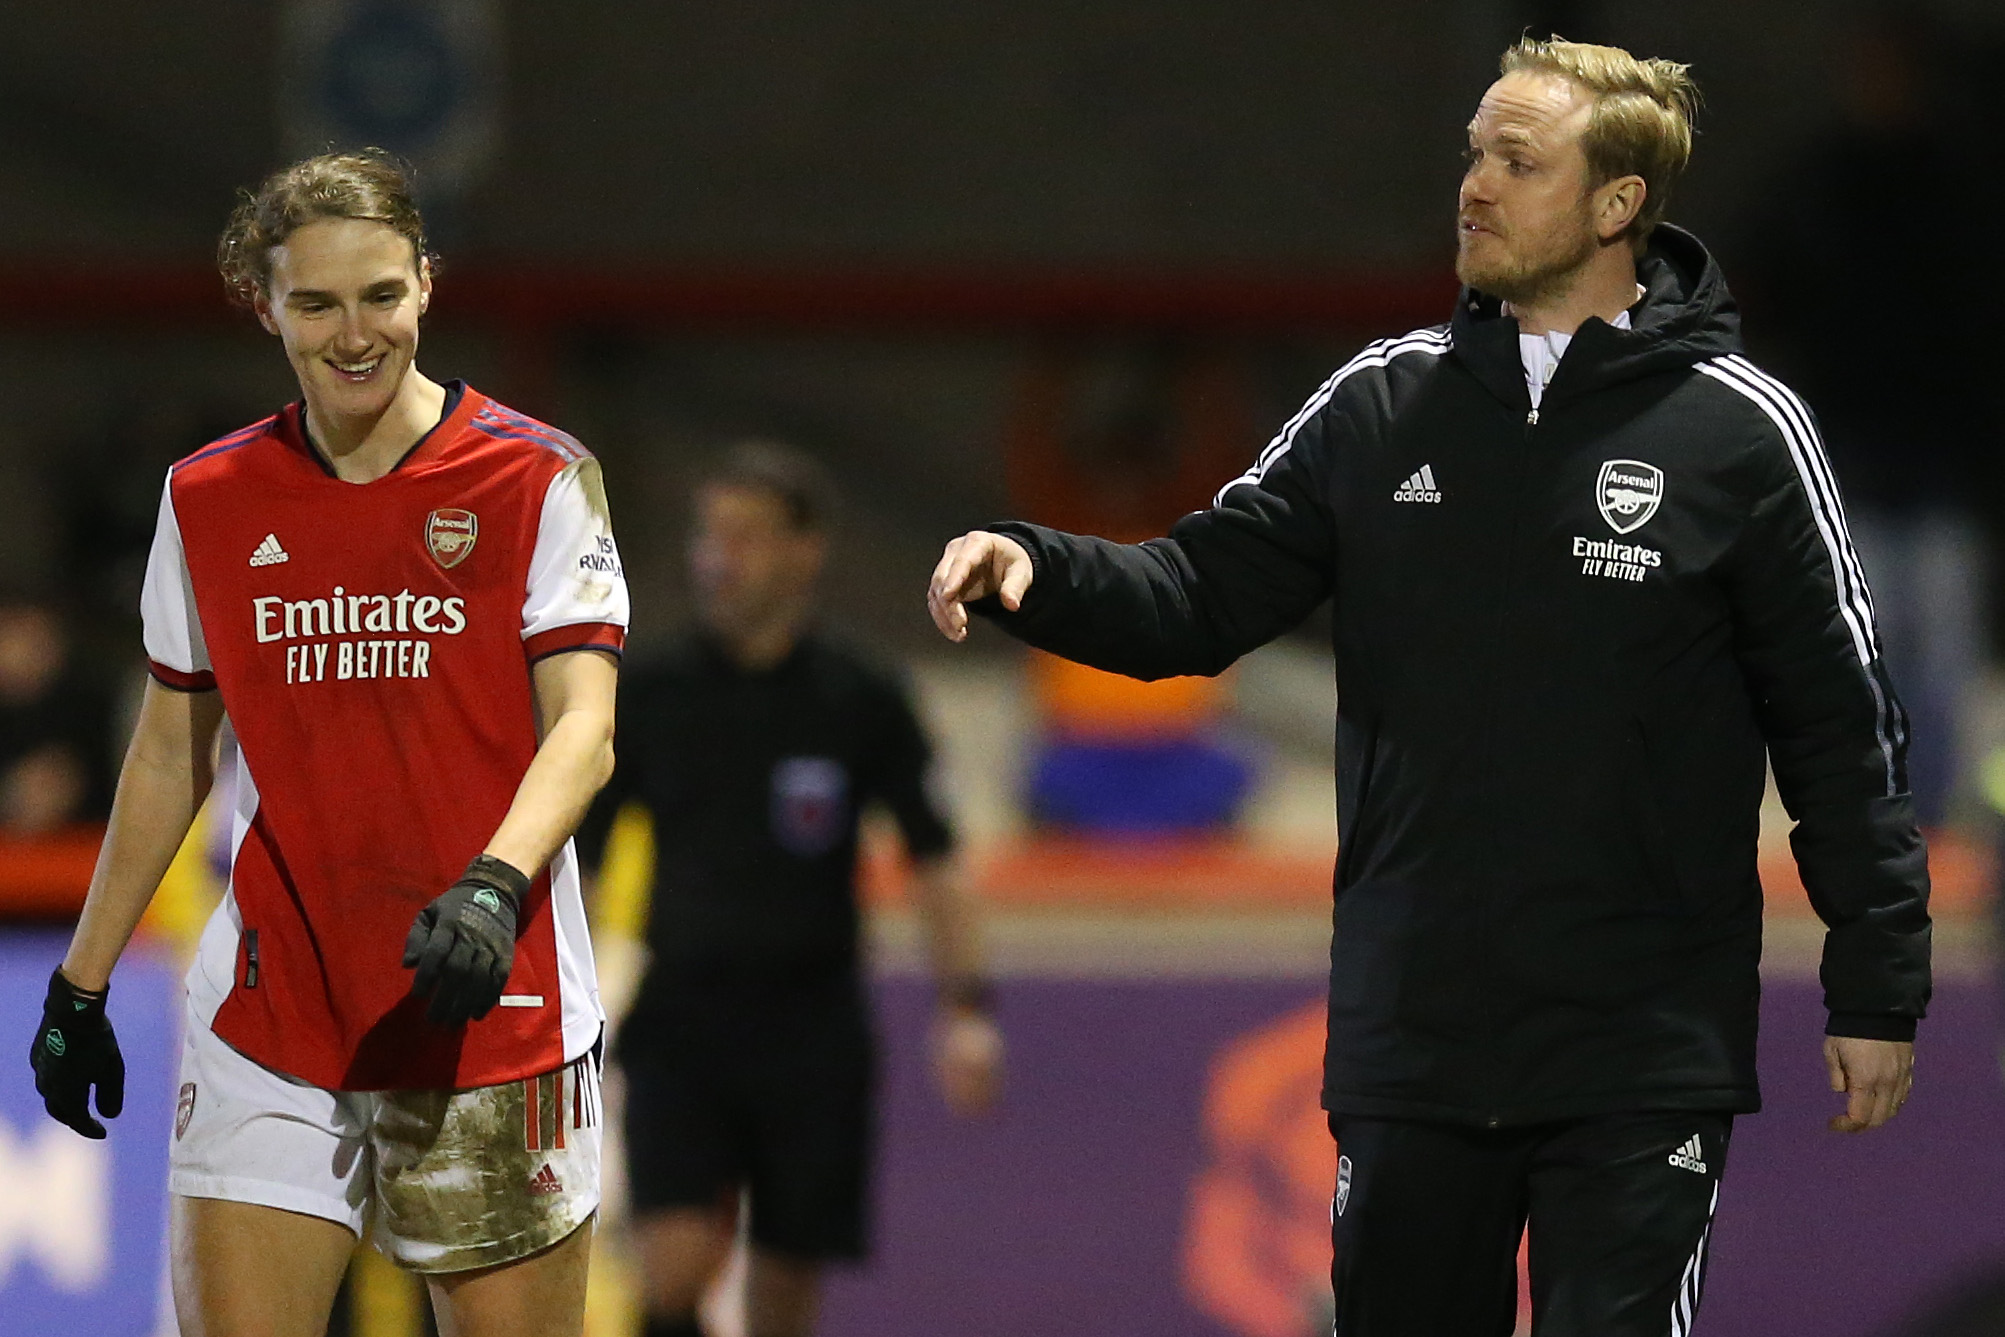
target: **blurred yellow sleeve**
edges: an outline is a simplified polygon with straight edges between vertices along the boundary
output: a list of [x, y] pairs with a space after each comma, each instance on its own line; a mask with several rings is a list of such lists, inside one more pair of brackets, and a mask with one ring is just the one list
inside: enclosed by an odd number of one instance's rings
[[209, 865], [207, 853], [213, 827], [225, 805], [212, 798], [201, 807], [141, 921], [139, 931], [184, 957], [193, 953], [206, 923], [226, 889]]
[[650, 813], [640, 802], [628, 802], [618, 811], [610, 828], [598, 876], [593, 917], [598, 938], [639, 942], [644, 936], [648, 920], [655, 863], [654, 831]]

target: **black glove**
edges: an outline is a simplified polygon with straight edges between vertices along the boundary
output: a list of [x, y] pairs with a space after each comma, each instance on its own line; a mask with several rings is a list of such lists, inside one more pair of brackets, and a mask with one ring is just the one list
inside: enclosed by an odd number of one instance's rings
[[89, 1113], [90, 1088], [95, 1084], [97, 1110], [104, 1118], [116, 1118], [123, 1110], [125, 1065], [104, 1007], [108, 991], [89, 992], [72, 985], [58, 969], [52, 974], [39, 1028], [29, 1053], [37, 1093], [43, 1097], [48, 1115], [88, 1138], [102, 1140], [107, 1136], [105, 1127]]
[[436, 1024], [453, 1025], [484, 1017], [499, 1001], [512, 967], [519, 909], [530, 888], [529, 878], [505, 862], [484, 854], [474, 858], [458, 882], [420, 911], [407, 936], [401, 964], [416, 968], [411, 992], [417, 996], [431, 995], [428, 1018]]

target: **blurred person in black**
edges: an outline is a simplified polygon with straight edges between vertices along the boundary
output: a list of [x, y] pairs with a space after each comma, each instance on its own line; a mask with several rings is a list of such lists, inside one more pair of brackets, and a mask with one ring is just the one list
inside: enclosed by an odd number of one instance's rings
[[73, 822], [102, 819], [109, 810], [112, 713], [111, 701], [75, 664], [66, 627], [58, 614], [45, 604], [22, 600], [0, 601], [0, 832], [18, 836], [41, 835]]
[[823, 1265], [865, 1254], [874, 1057], [858, 953], [859, 913], [854, 889], [861, 813], [873, 801], [891, 810], [913, 863], [912, 881], [940, 982], [933, 1060], [946, 1101], [961, 1114], [984, 1111], [998, 1094], [1002, 1048], [946, 823], [926, 784], [931, 750], [902, 687], [890, 676], [813, 627], [814, 589], [825, 560], [831, 486], [814, 460], [779, 446], [739, 447], [697, 490], [690, 560], [700, 621], [659, 663], [623, 676], [617, 773], [603, 792], [584, 848], [595, 849], [621, 805], [637, 800], [652, 817], [657, 863], [648, 933], [650, 963], [616, 1046], [627, 1077], [625, 1135], [649, 1337], [696, 1337], [698, 1305], [729, 1255], [742, 1190], [750, 1211], [746, 1304], [749, 1337], [802, 1337], [813, 1328]]
[[149, 383], [113, 408], [108, 419], [45, 454], [40, 484], [52, 505], [57, 569], [62, 570], [65, 601], [81, 626], [96, 629], [98, 643], [83, 648], [112, 656], [125, 652], [130, 643], [129, 619], [138, 605], [159, 507], [158, 481], [187, 450], [188, 442], [219, 440], [242, 424], [243, 416], [165, 384]]
[[1909, 766], [1918, 815], [1925, 827], [1943, 824], [1966, 772], [1964, 716], [1987, 654], [1986, 525], [1997, 521], [2001, 398], [1986, 341], [1957, 334], [1969, 315], [1971, 295], [1956, 279], [1957, 258], [1985, 253], [2003, 203], [1982, 114], [1967, 106], [1950, 39], [1921, 5], [1880, 3], [1857, 9], [1839, 29], [1835, 68], [1838, 117], [1772, 177], [1744, 242], [1755, 349], [1814, 404], [1850, 509], [1851, 530], [1875, 594], [1889, 662], [1914, 721]]
[[1766, 769], [1772, 764], [1803, 883], [1824, 924], [1825, 1068], [1846, 1106], [1830, 1129], [1859, 1134], [1893, 1119], [1913, 1087], [1913, 1039], [1930, 994], [1929, 874], [1905, 779], [1906, 721], [1881, 660], [1871, 607], [1809, 409], [1741, 353], [1738, 312], [1719, 267], [1694, 235], [1660, 220], [1689, 154], [1697, 91], [1685, 66], [1604, 47], [1527, 40], [1507, 52], [1472, 121], [1457, 213], [1459, 298], [1449, 322], [1373, 344], [1332, 375], [1241, 476], [1161, 538], [1130, 546], [1010, 521], [950, 542], [928, 589], [935, 623], [956, 642], [978, 614], [1040, 648], [1135, 678], [1215, 673], [1332, 601], [1339, 839], [1323, 1100], [1340, 1153], [1332, 1209], [1336, 1337], [1484, 1337], [1513, 1330], [1518, 1242], [1528, 1236], [1533, 1328], [1542, 1337], [1687, 1337], [1699, 1303], [1733, 1122], [1761, 1106], [1756, 1060], [1763, 910], [1756, 856]]

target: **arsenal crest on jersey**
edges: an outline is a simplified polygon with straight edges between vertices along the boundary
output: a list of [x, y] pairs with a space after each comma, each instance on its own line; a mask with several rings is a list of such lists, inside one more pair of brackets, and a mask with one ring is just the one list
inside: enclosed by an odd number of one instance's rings
[[774, 838], [785, 850], [799, 857], [810, 858], [829, 852], [842, 840], [848, 818], [849, 778], [845, 767], [835, 759], [823, 757], [791, 757], [777, 762], [772, 777], [772, 822]]
[[426, 538], [428, 549], [443, 568], [450, 569], [464, 561], [474, 548], [478, 533], [478, 518], [472, 511], [456, 508], [444, 508], [432, 511], [426, 521]]
[[1644, 462], [1626, 459], [1605, 461], [1600, 469], [1596, 487], [1598, 508], [1604, 519], [1616, 533], [1626, 535], [1649, 521], [1657, 510], [1664, 496], [1664, 474], [1658, 467]]

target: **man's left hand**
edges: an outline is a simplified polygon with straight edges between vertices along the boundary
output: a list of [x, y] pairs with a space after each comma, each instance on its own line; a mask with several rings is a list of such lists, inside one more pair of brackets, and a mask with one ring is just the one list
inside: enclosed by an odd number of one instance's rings
[[999, 1099], [1003, 1082], [1004, 1043], [999, 1028], [987, 1011], [949, 1004], [942, 1007], [934, 1025], [932, 1038], [935, 1075], [946, 1102], [954, 1113], [965, 1116], [981, 1115], [992, 1109]]
[[1846, 1112], [1831, 1119], [1828, 1126], [1836, 1132], [1859, 1133], [1882, 1126], [1897, 1114], [1911, 1092], [1913, 1081], [1913, 1043], [1907, 1042], [1835, 1036], [1825, 1037], [1823, 1051], [1833, 1092], [1848, 1095]]

